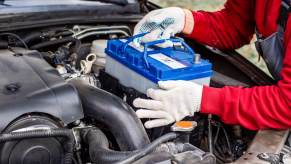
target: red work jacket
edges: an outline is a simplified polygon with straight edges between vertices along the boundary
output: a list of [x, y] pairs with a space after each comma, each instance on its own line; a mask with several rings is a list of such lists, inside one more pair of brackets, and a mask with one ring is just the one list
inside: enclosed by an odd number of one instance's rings
[[[283, 63], [283, 68], [281, 72], [282, 80], [275, 85], [269, 86], [262, 86], [250, 88], [236, 87], [225, 87], [220, 89], [205, 86], [203, 90], [201, 109], [201, 113], [208, 113], [220, 116], [223, 121], [228, 124], [238, 124], [253, 130], [270, 128], [281, 129], [291, 128], [291, 41], [291, 16], [289, 18], [284, 36], [285, 55]], [[236, 49], [250, 42], [256, 26], [260, 34], [266, 37], [277, 31], [277, 20], [279, 15], [281, 0], [228, 0], [225, 5], [225, 8], [217, 12], [202, 12], [204, 11], [193, 12], [194, 20], [195, 24], [194, 29], [190, 37], [201, 43], [222, 49]]]

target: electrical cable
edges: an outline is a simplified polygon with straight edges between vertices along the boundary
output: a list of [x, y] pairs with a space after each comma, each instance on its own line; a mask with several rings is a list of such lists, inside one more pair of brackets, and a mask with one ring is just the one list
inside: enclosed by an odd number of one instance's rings
[[73, 156], [72, 158], [72, 163], [75, 164], [79, 164], [77, 161]]
[[211, 153], [213, 153], [213, 149], [212, 134], [212, 129], [211, 120], [212, 116], [210, 113], [208, 116], [208, 137], [209, 151]]
[[83, 164], [80, 152], [78, 150], [76, 153], [77, 160], [77, 164]]
[[[234, 160], [234, 159], [232, 151], [230, 142], [229, 137], [226, 131], [223, 127], [221, 123], [217, 122], [215, 123], [217, 124], [212, 124], [217, 127], [216, 133], [214, 139], [213, 146], [214, 144], [214, 153], [217, 158], [223, 161], [227, 160], [226, 159], [225, 155], [228, 154], [232, 155], [231, 156], [231, 160], [227, 162], [230, 162]], [[221, 131], [221, 129], [225, 139], [225, 140], [219, 140], [218, 142], [219, 135]], [[219, 142], [220, 141], [220, 142], [225, 141], [226, 143], [216, 143]], [[226, 148], [221, 145], [224, 145], [226, 144], [227, 148]]]
[[26, 49], [29, 49], [27, 45], [24, 41], [19, 35], [12, 33], [0, 33], [0, 36], [12, 36], [20, 41]]
[[134, 162], [138, 160], [148, 154], [155, 150], [155, 148], [161, 144], [170, 140], [176, 139], [179, 135], [177, 133], [171, 132], [173, 133], [169, 133], [157, 139], [142, 149], [130, 156], [126, 159], [122, 161], [119, 161], [118, 164], [129, 164]]

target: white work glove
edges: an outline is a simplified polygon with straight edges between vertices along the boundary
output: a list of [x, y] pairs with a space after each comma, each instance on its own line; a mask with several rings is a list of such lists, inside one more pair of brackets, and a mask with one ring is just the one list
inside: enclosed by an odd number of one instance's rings
[[148, 89], [147, 94], [148, 98], [149, 97], [153, 99], [144, 99], [138, 98], [134, 100], [133, 105], [138, 108], [142, 108], [136, 112], [139, 118], [148, 118], [153, 119], [145, 123], [145, 128], [151, 128], [163, 126], [179, 121], [180, 121], [187, 116], [193, 116], [195, 112], [200, 111], [200, 105], [201, 103], [203, 86], [197, 84], [192, 82], [186, 81], [162, 81], [158, 83], [158, 84], [161, 89]]
[[[148, 42], [161, 39], [168, 39], [178, 33], [182, 32], [183, 29], [185, 24], [185, 14], [184, 10], [178, 7], [170, 7], [168, 8], [155, 10], [147, 14], [135, 27], [134, 31], [134, 35], [135, 35], [143, 33], [150, 32], [150, 33], [144, 36], [141, 41], [144, 42]], [[140, 42], [140, 40], [136, 40], [136, 42]]]

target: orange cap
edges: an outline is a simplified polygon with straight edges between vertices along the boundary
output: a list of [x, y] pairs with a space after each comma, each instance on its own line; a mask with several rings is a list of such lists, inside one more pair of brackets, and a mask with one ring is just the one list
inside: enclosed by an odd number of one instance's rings
[[193, 122], [191, 121], [178, 121], [180, 122], [176, 122], [176, 126], [180, 128], [192, 128], [193, 126]]
[[195, 130], [193, 129], [197, 126], [197, 122], [193, 121], [178, 121], [180, 122], [176, 122], [171, 128], [172, 131], [179, 132], [189, 132], [193, 130]]

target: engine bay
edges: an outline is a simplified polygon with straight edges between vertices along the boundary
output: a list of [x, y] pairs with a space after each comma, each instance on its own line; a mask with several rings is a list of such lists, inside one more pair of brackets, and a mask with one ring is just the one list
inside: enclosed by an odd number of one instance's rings
[[[239, 126], [226, 125], [214, 116], [198, 114], [193, 118], [188, 118], [184, 120], [193, 123], [193, 129], [187, 131], [181, 130], [173, 130], [173, 126], [150, 129], [146, 129], [142, 126], [144, 121], [137, 118], [132, 102], [137, 97], [146, 97], [146, 95], [131, 87], [123, 85], [118, 78], [111, 75], [105, 71], [106, 59], [107, 54], [105, 52], [108, 40], [117, 39], [125, 39], [132, 35], [132, 26], [126, 24], [110, 25], [74, 25], [58, 26], [0, 33], [0, 73], [1, 77], [0, 84], [1, 92], [0, 96], [1, 116], [0, 126], [1, 132], [0, 136], [1, 148], [0, 163], [37, 163], [41, 161], [49, 164], [60, 163], [103, 163], [202, 163], [227, 163], [234, 162], [245, 154], [247, 149], [254, 139], [256, 132], [247, 130]], [[126, 74], [120, 75], [126, 78]], [[120, 70], [116, 70], [118, 75]]]

